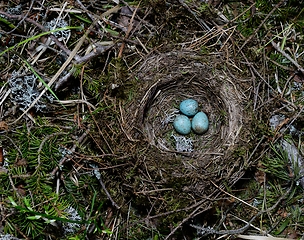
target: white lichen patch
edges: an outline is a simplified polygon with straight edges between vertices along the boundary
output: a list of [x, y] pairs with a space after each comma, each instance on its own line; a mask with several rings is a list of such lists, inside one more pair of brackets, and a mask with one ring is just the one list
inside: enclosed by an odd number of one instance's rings
[[[80, 227], [80, 225], [79, 223], [75, 223], [67, 222], [63, 224], [63, 228], [64, 234], [72, 234], [76, 232]], [[80, 221], [82, 220], [77, 210], [70, 206], [65, 211], [68, 215], [68, 219], [74, 221]]]
[[165, 113], [165, 117], [162, 122], [162, 127], [164, 127], [170, 123], [173, 123], [174, 120], [179, 113], [179, 110], [177, 109], [171, 109]]
[[19, 238], [17, 238], [9, 234], [5, 234], [5, 235], [0, 234], [0, 239], [3, 240], [19, 240]]
[[193, 152], [193, 140], [191, 138], [187, 138], [184, 136], [177, 136], [173, 134], [172, 133], [172, 137], [173, 137], [175, 141], [176, 151], [181, 152]]
[[93, 175], [95, 175], [95, 177], [99, 180], [101, 180], [101, 174], [99, 170], [98, 171], [98, 166], [95, 164], [89, 164], [89, 166], [93, 168]]
[[7, 13], [14, 15], [18, 15], [22, 14], [22, 5], [18, 5], [14, 7], [12, 7], [7, 9]]
[[[63, 28], [68, 26], [68, 24], [65, 20], [61, 19], [54, 19], [49, 22], [46, 23], [45, 26], [48, 30], [54, 30], [58, 28]], [[52, 33], [55, 37], [57, 37], [59, 41], [67, 41], [69, 38], [71, 33], [70, 30], [65, 30], [61, 31], [57, 31]]]
[[[7, 81], [10, 87], [11, 93], [10, 95], [11, 101], [18, 105], [22, 108], [25, 109], [27, 108], [37, 99], [41, 92], [41, 90], [38, 90], [38, 81], [37, 77], [33, 74], [21, 74], [17, 72], [13, 71], [11, 78]], [[45, 110], [46, 107], [45, 100], [48, 100], [49, 102], [53, 102], [53, 97], [51, 94], [45, 93], [44, 95], [34, 106], [37, 111], [40, 111]]]

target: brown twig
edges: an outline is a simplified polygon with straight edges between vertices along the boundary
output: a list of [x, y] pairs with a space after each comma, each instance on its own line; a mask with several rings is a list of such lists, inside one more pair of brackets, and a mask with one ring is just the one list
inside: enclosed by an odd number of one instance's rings
[[[75, 152], [77, 146], [79, 146], [84, 140], [89, 133], [90, 131], [90, 125], [89, 125], [87, 130], [78, 138], [77, 143], [74, 143], [72, 148], [70, 149], [71, 155], [74, 151]], [[59, 163], [57, 167], [54, 168], [50, 175], [54, 176], [56, 174], [60, 167], [62, 167], [64, 163], [68, 161], [69, 159], [68, 155], [67, 157], [63, 157]]]
[[[80, 64], [88, 62], [94, 58], [111, 49], [115, 46], [114, 44], [107, 46], [96, 46], [98, 47], [88, 54], [84, 55], [86, 56], [80, 57], [76, 62], [75, 60], [75, 64]], [[57, 90], [65, 83], [66, 83], [73, 74], [73, 69], [71, 69], [67, 74], [59, 79], [58, 80], [55, 86], [55, 90]]]
[[[141, 2], [141, 0], [136, 7], [134, 11], [130, 20], [130, 21], [125, 37], [126, 40], [128, 38], [131, 31], [133, 27], [133, 24], [134, 18]], [[122, 56], [125, 45], [125, 42], [123, 41], [119, 51], [118, 58], [121, 58]]]
[[173, 188], [164, 188], [162, 189], [156, 189], [147, 191], [143, 191], [135, 192], [135, 194], [141, 194], [145, 195], [151, 193], [159, 192], [164, 191], [173, 191]]
[[83, 11], [85, 11], [89, 17], [90, 17], [92, 21], [94, 21], [94, 17], [93, 14], [89, 13], [91, 12], [87, 10], [87, 9], [80, 0], [76, 0], [77, 3]]
[[107, 190], [105, 186], [105, 185], [101, 179], [102, 178], [97, 179], [99, 180], [100, 184], [101, 185], [109, 200], [111, 201], [112, 205], [118, 209], [120, 209], [120, 205], [119, 207], [112, 198], [108, 191]]
[[58, 79], [57, 84], [56, 82], [54, 89], [55, 87], [55, 91], [56, 91], [71, 78], [73, 74], [73, 70], [70, 70], [69, 72], [62, 77]]
[[84, 63], [89, 61], [105, 52], [111, 49], [115, 46], [115, 44], [111, 44], [113, 45], [105, 46], [97, 45], [97, 48], [93, 49], [95, 50], [91, 52], [82, 57], [75, 61], [77, 62], [74, 63], [79, 64]]
[[[100, 135], [106, 144], [112, 155], [113, 153], [114, 155], [114, 152], [111, 147], [109, 143], [108, 142], [106, 137], [104, 137], [103, 133], [100, 128], [98, 122], [97, 124], [96, 118], [95, 118], [93, 113], [92, 112], [90, 107], [88, 106], [89, 111], [92, 118], [95, 124], [98, 129], [98, 131]], [[99, 144], [96, 145], [100, 148], [101, 152], [103, 152], [102, 148], [99, 145]]]
[[18, 29], [21, 24], [29, 14], [33, 6], [34, 0], [32, 0], [30, 6], [28, 10], [24, 16], [23, 19], [18, 22], [18, 23], [11, 31], [7, 32], [8, 35], [12, 33], [17, 29]]
[[231, 194], [227, 192], [221, 188], [216, 184], [212, 181], [210, 182], [218, 189], [227, 195], [233, 198], [234, 198], [239, 201], [252, 208], [256, 210], [257, 210], [259, 209], [251, 205], [239, 198], [235, 196], [234, 196]]

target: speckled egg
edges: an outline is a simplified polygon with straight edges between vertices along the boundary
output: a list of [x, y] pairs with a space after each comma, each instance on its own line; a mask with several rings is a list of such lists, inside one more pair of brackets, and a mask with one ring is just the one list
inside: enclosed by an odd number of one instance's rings
[[183, 115], [177, 115], [173, 123], [173, 125], [176, 131], [181, 134], [184, 135], [189, 134], [191, 130], [191, 124], [190, 120], [187, 116]]
[[180, 104], [180, 109], [181, 113], [185, 114], [186, 116], [191, 117], [195, 115], [198, 111], [198, 102], [196, 100], [190, 99], [185, 99], [187, 100], [183, 100]]
[[193, 117], [192, 121], [191, 126], [193, 130], [196, 134], [202, 134], [204, 133], [208, 130], [209, 126], [209, 121], [207, 115], [203, 112], [199, 112]]

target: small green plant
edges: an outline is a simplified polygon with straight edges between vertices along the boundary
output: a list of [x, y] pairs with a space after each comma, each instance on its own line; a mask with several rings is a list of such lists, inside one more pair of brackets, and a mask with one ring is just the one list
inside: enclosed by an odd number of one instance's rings
[[290, 174], [288, 170], [289, 161], [287, 152], [283, 150], [282, 146], [276, 145], [277, 146], [271, 145], [271, 149], [273, 153], [271, 156], [266, 157], [262, 164], [263, 164], [264, 168], [260, 169], [273, 176], [286, 181], [290, 180]]
[[[29, 132], [26, 125], [16, 131], [10, 138], [1, 137], [2, 143], [6, 143], [7, 151], [4, 168], [7, 170], [0, 174], [0, 193], [2, 198], [5, 203], [3, 206], [7, 215], [4, 227], [4, 232], [17, 237], [27, 236], [33, 239], [43, 239], [45, 235], [55, 231], [57, 239], [69, 236], [81, 239], [84, 239], [87, 233], [86, 231], [78, 233], [79, 229], [84, 226], [94, 226], [95, 233], [111, 234], [111, 231], [103, 224], [101, 212], [103, 211], [104, 195], [94, 189], [100, 186], [95, 177], [85, 172], [81, 174], [71, 171], [71, 165], [69, 164], [63, 166], [59, 169], [62, 180], [50, 173], [58, 167], [60, 160], [69, 153], [63, 146], [69, 146], [69, 132], [62, 131], [59, 127], [51, 124], [47, 121], [39, 118], [37, 120], [37, 127], [33, 127]], [[13, 144], [8, 140], [13, 138]]]
[[8, 48], [1, 52], [0, 51], [0, 56], [1, 56], [10, 51], [26, 44], [30, 42], [40, 38], [46, 35], [47, 35], [58, 32], [68, 30], [77, 29], [81, 29], [81, 27], [73, 27], [69, 26], [67, 27], [59, 28], [52, 30], [44, 32], [28, 38], [24, 40], [19, 42], [15, 45]]

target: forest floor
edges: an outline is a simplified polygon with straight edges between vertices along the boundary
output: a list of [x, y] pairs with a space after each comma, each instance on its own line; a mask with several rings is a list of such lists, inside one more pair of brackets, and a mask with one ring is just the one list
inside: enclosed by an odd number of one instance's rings
[[[220, 1], [185, 0], [99, 1], [31, 1], [0, 1], [0, 239], [198, 239], [304, 239], [304, 145], [302, 141], [304, 129], [304, 2], [289, 0]], [[180, 101], [191, 97], [198, 101], [199, 107], [210, 119], [207, 133], [183, 135], [177, 133], [172, 124], [179, 111]]]

